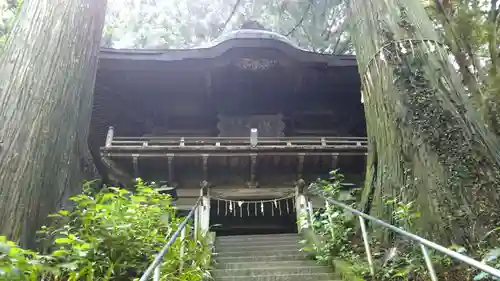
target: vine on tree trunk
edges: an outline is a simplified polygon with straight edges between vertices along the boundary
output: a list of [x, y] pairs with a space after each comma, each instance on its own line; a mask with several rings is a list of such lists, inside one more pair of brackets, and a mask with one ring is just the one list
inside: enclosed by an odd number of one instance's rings
[[[463, 202], [446, 198], [438, 207], [444, 214], [453, 214], [450, 218], [452, 224], [456, 227], [466, 227], [472, 225], [475, 220], [484, 216], [491, 217], [487, 209], [476, 212], [467, 207], [474, 203], [473, 194], [478, 192], [482, 185], [494, 186], [500, 183], [500, 178], [497, 169], [495, 175], [483, 175], [482, 167], [489, 164], [481, 152], [481, 148], [463, 133], [462, 128], [463, 121], [461, 117], [467, 112], [463, 104], [456, 103], [452, 104], [458, 114], [454, 114], [442, 105], [443, 101], [440, 97], [440, 90], [446, 92], [450, 91], [445, 81], [438, 79], [440, 85], [434, 85], [428, 76], [431, 72], [438, 76], [443, 75], [438, 68], [434, 68], [434, 72], [427, 71], [429, 67], [433, 67], [432, 59], [432, 42], [407, 40], [402, 42], [390, 44], [388, 48], [384, 48], [383, 54], [389, 64], [393, 65], [394, 85], [402, 94], [402, 100], [407, 111], [402, 113], [403, 118], [402, 122], [412, 129], [411, 136], [413, 142], [426, 144], [437, 157], [440, 164], [444, 166], [447, 175], [444, 189], [450, 190], [463, 199]], [[400, 7], [400, 27], [407, 32], [409, 38], [415, 37], [414, 28], [407, 19], [406, 8]], [[426, 48], [420, 48], [416, 45], [427, 44]]]
[[[391, 209], [382, 203], [392, 197], [404, 202], [415, 201], [422, 216], [414, 227], [407, 226], [411, 230], [443, 243], [471, 243], [497, 223], [496, 204], [500, 179], [499, 148], [493, 136], [476, 116], [462, 87], [447, 57], [447, 51], [430, 30], [421, 16], [425, 13], [415, 4], [397, 0], [382, 2], [372, 2], [366, 7], [356, 1], [352, 6], [362, 21], [356, 50], [363, 81], [367, 126], [371, 149], [369, 158], [378, 162], [368, 165], [366, 188], [363, 193], [363, 207], [371, 206], [371, 214], [389, 220]], [[386, 243], [394, 239], [387, 236]], [[406, 13], [411, 6], [412, 14]]]

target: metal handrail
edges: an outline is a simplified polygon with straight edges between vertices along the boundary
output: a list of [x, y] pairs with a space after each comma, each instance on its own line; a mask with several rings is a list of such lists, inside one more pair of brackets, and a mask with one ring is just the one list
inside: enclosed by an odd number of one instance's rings
[[427, 251], [427, 247], [431, 248], [448, 256], [465, 263], [487, 273], [488, 273], [495, 277], [500, 278], [500, 270], [492, 267], [486, 264], [446, 248], [440, 245], [425, 239], [388, 223], [357, 210], [350, 207], [345, 204], [333, 199], [324, 196], [318, 193], [314, 193], [329, 203], [337, 206], [357, 216], [360, 222], [363, 240], [371, 274], [374, 275], [375, 272], [368, 239], [365, 223], [365, 219], [381, 226], [419, 243], [427, 267], [432, 281], [438, 281], [437, 276], [430, 257]]
[[148, 267], [141, 277], [140, 277], [139, 281], [147, 281], [150, 277], [154, 271], [153, 281], [159, 281], [160, 279], [161, 270], [160, 268], [164, 257], [167, 253], [169, 249], [176, 240], [179, 235], [183, 232], [189, 220], [192, 218], [200, 204], [202, 198], [200, 197], [191, 209], [189, 213], [173, 234], [165, 246], [160, 250], [153, 261]]

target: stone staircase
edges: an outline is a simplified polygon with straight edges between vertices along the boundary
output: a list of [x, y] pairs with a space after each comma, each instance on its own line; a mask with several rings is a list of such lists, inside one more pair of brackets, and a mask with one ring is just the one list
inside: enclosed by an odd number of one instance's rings
[[215, 281], [331, 281], [335, 280], [331, 267], [319, 265], [313, 260], [308, 259], [304, 253], [299, 251], [300, 246], [298, 234], [273, 234], [271, 235], [253, 235], [225, 236], [216, 238], [214, 259], [215, 263], [215, 268], [212, 272]]

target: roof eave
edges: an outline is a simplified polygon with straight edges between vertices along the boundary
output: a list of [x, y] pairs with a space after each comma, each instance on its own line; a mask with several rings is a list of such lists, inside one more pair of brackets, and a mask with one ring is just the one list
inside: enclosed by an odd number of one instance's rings
[[311, 63], [311, 62], [324, 63], [331, 67], [340, 66], [356, 66], [356, 58], [352, 55], [333, 55], [316, 53], [298, 49], [286, 43], [279, 40], [266, 38], [236, 38], [223, 41], [213, 47], [188, 49], [163, 49], [149, 50], [100, 48], [99, 59], [103, 60], [159, 61], [166, 62], [190, 59], [209, 59], [219, 57], [229, 50], [235, 48], [271, 48], [279, 50], [288, 56], [300, 62]]

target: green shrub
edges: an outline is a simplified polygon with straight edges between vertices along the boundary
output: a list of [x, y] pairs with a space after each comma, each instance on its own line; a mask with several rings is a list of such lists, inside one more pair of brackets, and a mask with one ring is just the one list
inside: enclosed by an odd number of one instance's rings
[[[369, 236], [371, 252], [375, 265], [375, 277], [371, 277], [360, 231], [355, 227], [358, 222], [357, 217], [347, 213], [342, 208], [326, 203], [323, 210], [316, 212], [312, 220], [314, 232], [323, 238], [324, 243], [320, 244], [315, 250], [317, 260], [325, 263], [332, 264], [343, 280], [379, 280], [383, 281], [396, 280], [429, 280], [429, 275], [419, 245], [397, 235], [392, 240], [392, 245], [384, 245], [376, 239], [376, 235]], [[413, 225], [415, 219], [419, 218], [420, 214], [411, 202], [406, 203], [396, 199], [386, 199], [387, 207], [393, 210], [393, 223], [398, 227], [404, 228]], [[326, 197], [339, 200], [339, 196], [343, 180], [343, 176], [336, 171], [331, 171], [329, 180], [320, 180], [313, 184], [313, 191]], [[453, 263], [451, 259], [429, 249], [428, 250], [436, 270], [443, 278], [456, 269], [461, 270], [457, 264]], [[464, 251], [463, 247], [455, 246], [450, 248], [459, 252]], [[343, 202], [354, 208], [356, 204]], [[377, 226], [369, 225], [375, 230], [380, 230]], [[486, 275], [484, 272], [476, 280]], [[466, 273], [471, 271], [466, 269]]]
[[[106, 188], [94, 195], [87, 191], [70, 199], [77, 205], [72, 211], [62, 210], [50, 216], [53, 220], [51, 224], [42, 228], [39, 232], [41, 240], [46, 247], [44, 255], [19, 248], [4, 238], [0, 242], [0, 281], [35, 280], [56, 281], [72, 281], [83, 280], [87, 281], [128, 280], [139, 277], [175, 231], [183, 219], [176, 216], [176, 210], [171, 205], [170, 196], [161, 194], [139, 181], [134, 192], [118, 188]], [[168, 252], [162, 265], [162, 280], [200, 280], [206, 275], [209, 264], [209, 253], [205, 238], [198, 241], [186, 238], [184, 257], [180, 259], [181, 240], [177, 239]], [[180, 272], [181, 263], [184, 269]]]

